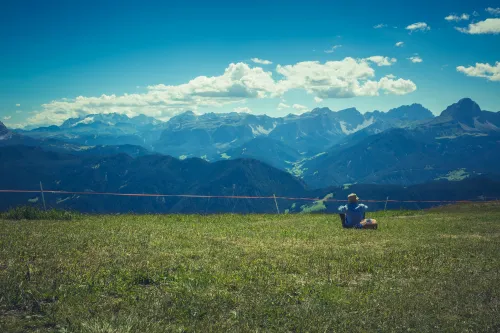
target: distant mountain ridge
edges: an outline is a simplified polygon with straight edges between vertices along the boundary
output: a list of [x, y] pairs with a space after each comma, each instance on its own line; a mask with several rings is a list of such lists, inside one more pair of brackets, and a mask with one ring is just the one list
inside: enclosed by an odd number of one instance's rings
[[302, 114], [275, 118], [264, 115], [255, 115], [235, 112], [222, 114], [210, 113], [198, 115], [191, 111], [182, 113], [163, 123], [147, 116], [130, 117], [116, 114], [94, 115], [69, 119], [60, 126], [52, 126], [26, 131], [11, 131], [0, 125], [0, 146], [13, 145], [39, 146], [49, 151], [92, 157], [110, 157], [122, 153], [134, 157], [160, 153], [187, 161], [193, 157], [210, 162], [248, 158], [260, 161], [267, 165], [283, 170], [314, 188], [358, 183], [371, 184], [398, 184], [407, 186], [436, 180], [472, 177], [485, 173], [494, 173], [500, 160], [498, 156], [500, 137], [500, 113], [484, 111], [471, 99], [465, 98], [447, 107], [437, 118], [420, 104], [405, 105], [385, 112], [375, 111], [362, 114], [354, 107], [334, 112], [327, 108], [317, 108]]
[[67, 119], [59, 128], [71, 128], [80, 125], [86, 125], [94, 123], [101, 123], [109, 125], [126, 124], [133, 124], [139, 126], [156, 125], [162, 123], [162, 122], [154, 118], [143, 115], [139, 115], [135, 117], [130, 118], [126, 115], [114, 113], [107, 114], [94, 114], [88, 115], [84, 117], [74, 118]]
[[255, 115], [243, 113], [209, 113], [197, 116], [192, 110], [173, 117], [165, 123], [143, 115], [131, 118], [120, 114], [97, 114], [68, 119], [60, 126], [41, 127], [27, 131], [17, 131], [27, 136], [39, 139], [51, 138], [74, 144], [95, 146], [100, 145], [139, 145], [149, 150], [178, 157], [202, 157], [208, 160], [216, 160], [223, 159], [227, 151], [235, 149], [258, 137], [266, 137], [282, 142], [300, 154], [314, 156], [348, 136], [375, 124], [374, 131], [380, 131], [395, 126], [405, 126], [414, 121], [432, 117], [432, 113], [419, 104], [404, 106], [385, 113], [379, 111], [362, 114], [354, 108], [334, 112], [327, 108], [318, 108], [300, 115], [291, 115], [275, 118], [264, 115]]
[[166, 123], [159, 139], [155, 144], [155, 151], [175, 156], [185, 155], [191, 157], [204, 157], [212, 160], [218, 158], [220, 154], [227, 150], [238, 146], [259, 136], [266, 135], [274, 129], [282, 120], [263, 115], [254, 115], [243, 113], [233, 113], [221, 114], [209, 113], [198, 116], [191, 112], [187, 112], [172, 118]]
[[[133, 157], [142, 156], [150, 154], [152, 153], [141, 146], [125, 144], [121, 145], [101, 145], [91, 146], [74, 143], [69, 143], [65, 141], [54, 138], [50, 136], [45, 137], [41, 136], [37, 138], [10, 131], [0, 121], [0, 147], [5, 146], [12, 146], [16, 145], [30, 147], [39, 147], [47, 151], [86, 156], [108, 156], [123, 153], [127, 154]], [[45, 131], [54, 131], [54, 127], [59, 130], [57, 126], [47, 127], [41, 128]]]
[[458, 121], [468, 121], [475, 118], [481, 116], [482, 112], [478, 104], [473, 101], [469, 98], [464, 98], [446, 108], [440, 115], [442, 117], [450, 117]]
[[17, 130], [18, 133], [37, 139], [53, 139], [63, 141], [71, 144], [92, 146], [103, 145], [139, 145], [151, 151], [153, 142], [158, 140], [162, 132], [164, 123], [154, 118], [141, 115], [130, 118], [128, 116], [114, 113], [108, 114], [92, 114], [77, 118], [73, 118], [67, 119], [60, 127], [55, 125], [27, 130]]
[[440, 116], [430, 121], [423, 124], [419, 128], [424, 131], [429, 131], [433, 133], [438, 137], [464, 135], [468, 135], [478, 133], [491, 133], [500, 131], [500, 112], [496, 112], [482, 111], [477, 103], [468, 98], [465, 98], [451, 105], [442, 112]]
[[325, 154], [304, 164], [304, 180], [313, 187], [323, 187], [327, 185], [339, 185], [348, 183], [399, 184], [407, 185], [428, 182], [455, 173], [463, 173], [467, 175], [496, 172], [498, 163], [500, 163], [500, 127], [500, 113], [484, 111], [472, 100], [465, 98], [450, 106], [435, 118], [419, 122], [404, 128], [391, 128], [373, 135], [367, 134], [356, 136], [342, 145], [334, 146]]
[[385, 120], [390, 119], [395, 120], [412, 121], [416, 121], [429, 119], [434, 118], [434, 116], [431, 111], [427, 109], [420, 104], [415, 103], [410, 105], [405, 105], [395, 108], [391, 109], [385, 113], [379, 111], [375, 111], [370, 114], [374, 114], [373, 115]]

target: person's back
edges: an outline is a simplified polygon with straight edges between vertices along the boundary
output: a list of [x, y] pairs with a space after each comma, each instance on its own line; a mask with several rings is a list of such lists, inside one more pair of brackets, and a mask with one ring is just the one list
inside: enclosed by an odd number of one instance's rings
[[348, 204], [343, 206], [339, 207], [339, 214], [345, 214], [345, 223], [342, 224], [346, 228], [356, 228], [360, 229], [367, 228], [375, 229], [377, 226], [376, 220], [372, 219], [365, 219], [365, 213], [368, 208], [366, 205], [358, 203], [359, 198], [353, 193], [348, 196]]
[[359, 226], [364, 219], [365, 213], [368, 207], [366, 205], [355, 202], [351, 202], [346, 205], [339, 207], [339, 212], [345, 214], [346, 218], [345, 227], [354, 227]]

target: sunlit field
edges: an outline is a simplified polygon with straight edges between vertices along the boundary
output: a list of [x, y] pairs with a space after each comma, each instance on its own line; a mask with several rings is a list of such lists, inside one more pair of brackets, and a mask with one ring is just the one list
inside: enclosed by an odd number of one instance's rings
[[337, 215], [214, 215], [210, 216], [158, 215], [77, 216], [69, 220], [0, 220], [0, 332], [7, 332], [294, 332], [391, 332], [499, 332], [500, 326], [500, 204], [452, 207], [422, 212], [381, 212], [370, 215], [380, 222], [379, 230], [344, 230]]

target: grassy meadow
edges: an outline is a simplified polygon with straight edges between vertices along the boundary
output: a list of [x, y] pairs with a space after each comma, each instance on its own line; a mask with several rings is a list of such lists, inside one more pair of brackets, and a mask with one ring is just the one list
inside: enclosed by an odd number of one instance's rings
[[168, 215], [135, 216], [129, 215], [77, 216], [71, 219], [50, 220], [18, 220], [6, 215], [0, 219], [0, 332], [314, 332], [499, 332], [500, 326], [500, 204], [451, 207], [420, 212], [391, 211], [369, 214], [380, 222], [379, 230], [343, 230], [338, 215], [307, 214], [287, 215]]

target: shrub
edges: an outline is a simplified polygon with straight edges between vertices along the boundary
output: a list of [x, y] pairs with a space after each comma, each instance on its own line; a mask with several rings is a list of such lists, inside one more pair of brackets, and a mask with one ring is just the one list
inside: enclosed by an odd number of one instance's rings
[[20, 207], [13, 208], [9, 210], [1, 216], [5, 219], [14, 220], [71, 220], [76, 217], [77, 213], [65, 211], [64, 210], [52, 209], [45, 211], [33, 206], [18, 206]]

